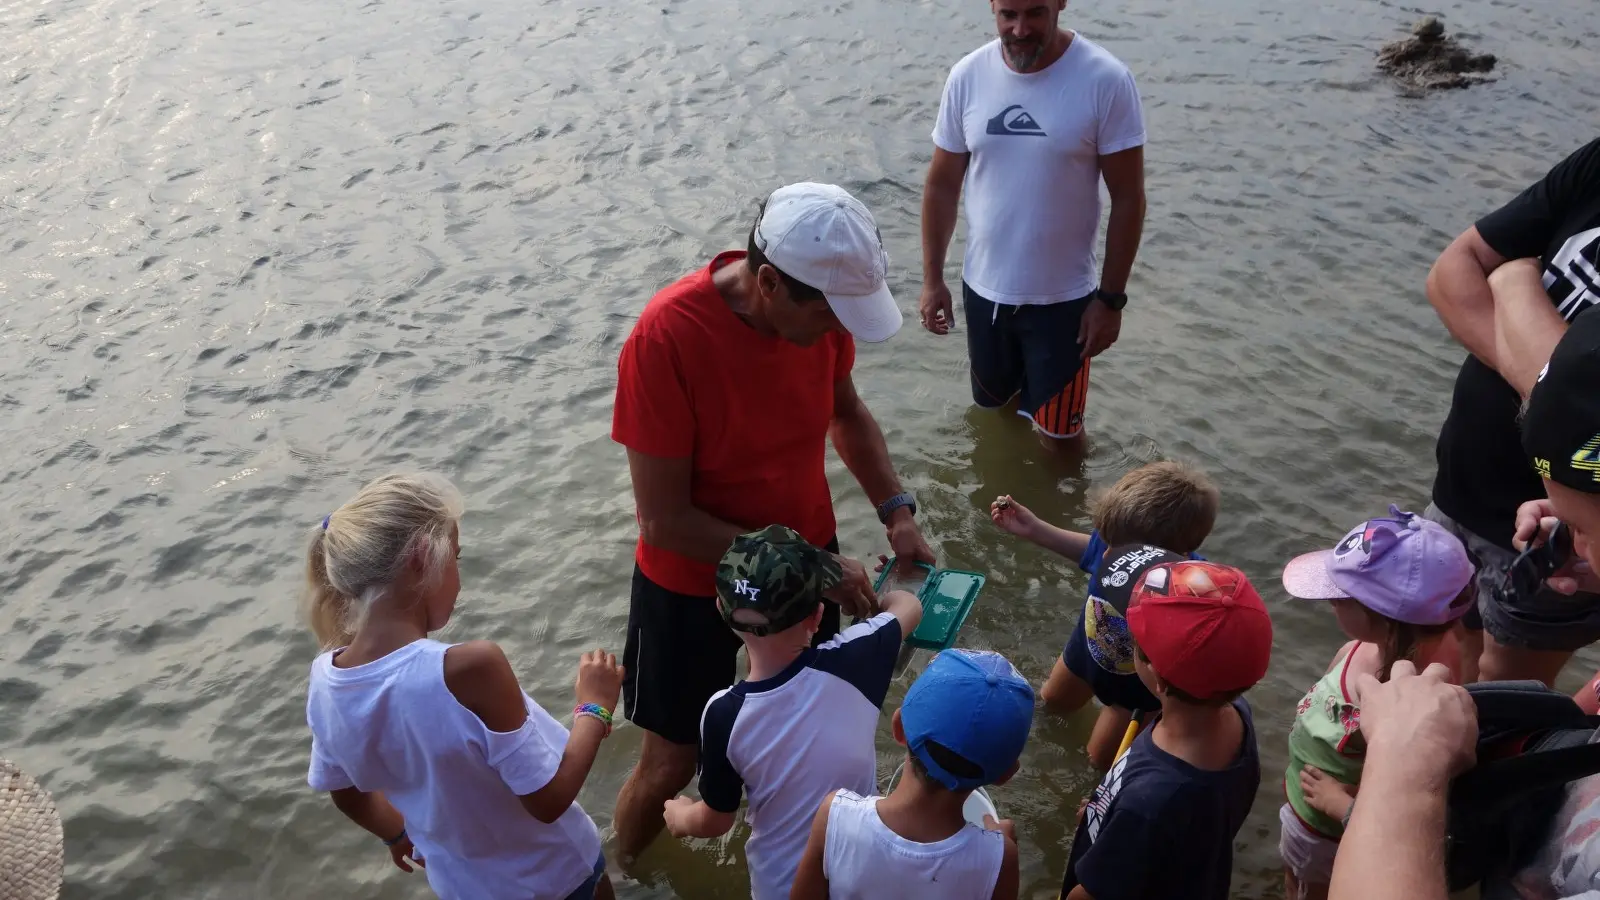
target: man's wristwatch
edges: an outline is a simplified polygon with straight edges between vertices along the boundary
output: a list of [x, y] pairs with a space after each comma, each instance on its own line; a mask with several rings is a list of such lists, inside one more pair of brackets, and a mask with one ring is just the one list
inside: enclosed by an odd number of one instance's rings
[[1103, 303], [1110, 309], [1114, 311], [1122, 311], [1128, 302], [1128, 297], [1126, 293], [1114, 293], [1108, 292], [1102, 289], [1097, 289], [1094, 296], [1098, 300]]
[[910, 493], [904, 492], [897, 494], [877, 506], [877, 514], [881, 523], [886, 525], [892, 513], [901, 508], [908, 508], [913, 516], [917, 513], [917, 505], [915, 499]]

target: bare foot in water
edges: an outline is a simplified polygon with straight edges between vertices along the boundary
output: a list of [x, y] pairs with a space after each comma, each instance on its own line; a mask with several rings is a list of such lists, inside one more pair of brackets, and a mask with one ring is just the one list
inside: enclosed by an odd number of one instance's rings
[[1332, 818], [1344, 821], [1351, 810], [1357, 789], [1356, 785], [1345, 785], [1318, 769], [1310, 765], [1303, 767], [1299, 775], [1300, 785], [1307, 801], [1311, 807]]

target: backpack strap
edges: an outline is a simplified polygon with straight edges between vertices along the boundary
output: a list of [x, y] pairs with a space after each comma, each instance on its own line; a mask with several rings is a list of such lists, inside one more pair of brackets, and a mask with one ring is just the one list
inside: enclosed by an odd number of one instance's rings
[[1478, 744], [1480, 748], [1510, 737], [1519, 737], [1535, 732], [1590, 728], [1596, 727], [1572, 698], [1545, 686], [1541, 681], [1514, 681], [1484, 682], [1466, 686], [1476, 706], [1480, 731]]
[[1545, 750], [1537, 750], [1481, 764], [1458, 777], [1451, 786], [1451, 804], [1471, 807], [1476, 815], [1490, 815], [1513, 805], [1531, 792], [1556, 787], [1600, 773], [1600, 743], [1589, 743], [1600, 723], [1600, 717], [1590, 717], [1593, 723], [1585, 728], [1566, 730], [1555, 739], [1572, 741], [1571, 745]]

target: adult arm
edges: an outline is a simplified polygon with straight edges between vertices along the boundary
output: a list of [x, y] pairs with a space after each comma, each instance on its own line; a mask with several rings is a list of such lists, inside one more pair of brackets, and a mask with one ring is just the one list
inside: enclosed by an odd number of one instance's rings
[[1488, 276], [1507, 261], [1490, 246], [1474, 225], [1457, 237], [1438, 257], [1427, 276], [1426, 294], [1441, 320], [1453, 337], [1482, 362], [1498, 371], [1495, 334], [1495, 299], [1488, 281]]
[[[875, 419], [860, 397], [853, 383], [853, 378], [847, 374], [836, 382], [834, 389], [834, 404], [830, 435], [836, 451], [875, 507], [901, 492], [901, 485], [889, 455], [885, 439]], [[896, 510], [895, 516], [909, 516], [909, 509]]]
[[1465, 689], [1448, 683], [1448, 669], [1436, 663], [1419, 676], [1413, 664], [1403, 659], [1394, 665], [1389, 682], [1381, 684], [1370, 673], [1358, 677], [1355, 688], [1361, 709], [1361, 729], [1368, 747], [1362, 775], [1362, 790], [1340, 844], [1333, 871], [1328, 900], [1444, 900], [1448, 896], [1444, 866], [1446, 799], [1451, 778], [1473, 765], [1478, 730], [1475, 705]]
[[1146, 210], [1145, 179], [1143, 145], [1099, 157], [1100, 170], [1109, 194], [1111, 206], [1107, 229], [1106, 245], [1100, 287], [1110, 293], [1124, 293], [1140, 243]]
[[804, 850], [798, 871], [790, 893], [790, 900], [828, 900], [829, 891], [824, 864], [827, 825], [832, 805], [836, 792], [829, 792], [823, 799], [813, 818], [808, 841]]
[[1501, 367], [1494, 335], [1496, 299], [1487, 278], [1508, 260], [1542, 256], [1576, 206], [1600, 198], [1600, 139], [1596, 139], [1559, 162], [1541, 179], [1467, 230], [1440, 256], [1428, 278], [1428, 297], [1451, 333], [1482, 362], [1499, 371]]
[[712, 515], [694, 506], [691, 499], [692, 457], [671, 458], [654, 456], [629, 448], [627, 454], [641, 534], [646, 544], [704, 562], [718, 563], [736, 537], [750, 530]]
[[[848, 373], [835, 383], [833, 418], [829, 434], [836, 450], [875, 508], [902, 491], [880, 427], [858, 393]], [[890, 544], [901, 566], [909, 569], [917, 560], [932, 564], [937, 560], [922, 535], [909, 508], [903, 507], [892, 512], [886, 525]]]
[[649, 308], [624, 345], [618, 364], [618, 382], [613, 414], [612, 438], [626, 447], [641, 536], [649, 545], [708, 563], [718, 563], [735, 537], [750, 530], [694, 507], [691, 492], [697, 424], [679, 345], [670, 335], [670, 322], [651, 316]]
[[1525, 399], [1567, 328], [1559, 310], [1551, 303], [1543, 285], [1543, 265], [1538, 259], [1521, 259], [1504, 264], [1487, 278], [1493, 297], [1493, 315], [1496, 370]]
[[[451, 648], [445, 653], [444, 676], [446, 686], [462, 705], [477, 716], [490, 731], [508, 734], [520, 731], [528, 720], [523, 692], [502, 649], [491, 641], [471, 641]], [[594, 763], [600, 744], [608, 732], [603, 722], [588, 716], [576, 717], [553, 775], [534, 791], [518, 794], [522, 807], [537, 820], [547, 824], [555, 822], [575, 800]], [[580, 662], [577, 690], [579, 703], [592, 702], [614, 710], [621, 681], [621, 668], [609, 654], [591, 651]], [[537, 756], [539, 747], [524, 743], [525, 751]], [[529, 763], [528, 772], [536, 771], [540, 765], [536, 760]], [[538, 735], [529, 735], [527, 742], [540, 741]]]
[[923, 287], [918, 306], [923, 326], [936, 334], [946, 334], [953, 325], [953, 302], [945, 278], [946, 258], [957, 222], [960, 194], [971, 153], [953, 152], [936, 145], [925, 181], [921, 220], [923, 273]]

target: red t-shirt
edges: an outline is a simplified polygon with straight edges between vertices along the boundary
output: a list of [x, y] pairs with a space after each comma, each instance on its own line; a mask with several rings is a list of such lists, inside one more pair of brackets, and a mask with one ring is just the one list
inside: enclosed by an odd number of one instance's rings
[[[611, 438], [637, 452], [665, 458], [692, 457], [691, 503], [705, 512], [753, 531], [774, 523], [788, 526], [819, 547], [834, 537], [836, 526], [824, 464], [827, 435], [833, 415], [835, 384], [850, 373], [856, 353], [852, 337], [832, 332], [809, 348], [760, 334], [733, 313], [713, 283], [712, 272], [743, 259], [744, 252], [720, 253], [709, 266], [659, 291], [647, 305], [622, 349]], [[694, 596], [713, 596], [715, 566], [646, 544], [641, 536], [635, 558], [646, 577], [669, 590]]]

